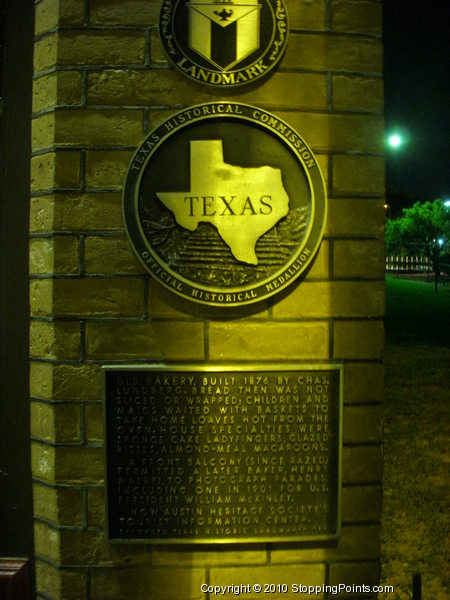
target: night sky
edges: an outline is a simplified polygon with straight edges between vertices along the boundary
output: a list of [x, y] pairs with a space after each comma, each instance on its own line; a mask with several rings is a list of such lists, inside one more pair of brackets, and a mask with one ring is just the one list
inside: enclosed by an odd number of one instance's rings
[[387, 147], [386, 154], [387, 195], [388, 200], [396, 197], [401, 203], [408, 204], [418, 200], [422, 201], [450, 197], [449, 170], [450, 164], [448, 131], [449, 115], [449, 96], [448, 3], [440, 0], [384, 0], [385, 110], [386, 132], [397, 131], [405, 136], [405, 144], [395, 150]]
[[387, 199], [404, 205], [437, 198], [450, 198], [449, 170], [450, 164], [449, 145], [449, 72], [450, 68], [449, 53], [449, 3], [441, 0], [383, 0], [384, 16], [385, 104], [386, 134], [396, 130], [405, 136], [405, 144], [395, 150], [387, 147], [386, 151]]

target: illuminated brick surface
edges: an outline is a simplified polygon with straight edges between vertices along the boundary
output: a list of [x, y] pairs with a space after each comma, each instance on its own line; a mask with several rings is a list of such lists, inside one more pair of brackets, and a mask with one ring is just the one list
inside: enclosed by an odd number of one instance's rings
[[[291, 30], [287, 51], [275, 73], [267, 81], [228, 95], [191, 82], [169, 66], [158, 36], [159, 0], [40, 0], [36, 2], [30, 228], [30, 286], [31, 426], [36, 528], [36, 566], [38, 597], [53, 600], [149, 600], [206, 600], [200, 584], [281, 583], [376, 583], [379, 573], [379, 520], [381, 508], [381, 453], [380, 430], [383, 377], [382, 363], [384, 296], [384, 163], [383, 159], [381, 3], [375, 0], [286, 0]], [[105, 538], [103, 429], [101, 365], [113, 360], [210, 362], [225, 361], [332, 361], [344, 364], [342, 534], [336, 546], [265, 545], [181, 547], [109, 544]], [[126, 238], [121, 215], [121, 190], [132, 153], [147, 132], [182, 106], [226, 98], [263, 107], [292, 124], [312, 147], [323, 171], [329, 198], [328, 220], [322, 245], [308, 273], [281, 297], [276, 297], [230, 320], [182, 301], [149, 278], [137, 260]]]

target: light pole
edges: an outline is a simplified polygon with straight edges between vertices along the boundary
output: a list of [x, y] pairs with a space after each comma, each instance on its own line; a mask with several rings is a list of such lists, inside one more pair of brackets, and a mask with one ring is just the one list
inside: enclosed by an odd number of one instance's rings
[[438, 294], [438, 280], [440, 271], [440, 267], [439, 260], [440, 251], [444, 242], [445, 241], [441, 238], [434, 240], [433, 254], [432, 257], [433, 263], [433, 267], [435, 274], [435, 293]]

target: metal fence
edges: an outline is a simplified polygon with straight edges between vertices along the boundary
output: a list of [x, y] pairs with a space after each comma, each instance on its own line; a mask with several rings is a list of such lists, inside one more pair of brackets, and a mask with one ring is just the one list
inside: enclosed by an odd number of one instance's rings
[[430, 258], [422, 256], [412, 256], [390, 255], [386, 257], [386, 271], [397, 271], [421, 273], [422, 272], [427, 273], [433, 271], [433, 264]]

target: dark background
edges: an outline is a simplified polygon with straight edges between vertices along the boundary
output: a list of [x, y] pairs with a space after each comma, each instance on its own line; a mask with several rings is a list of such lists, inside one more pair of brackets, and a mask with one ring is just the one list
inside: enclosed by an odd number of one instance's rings
[[28, 239], [30, 180], [31, 108], [33, 31], [33, 0], [6, 0], [0, 7], [1, 90], [2, 103], [0, 114], [0, 320], [1, 327], [0, 338], [0, 556], [32, 557], [33, 553], [33, 534], [29, 404], [28, 328], [29, 324], [28, 287]]
[[404, 144], [397, 149], [393, 149], [386, 145], [386, 182], [387, 200], [394, 210], [416, 202], [450, 197], [449, 172], [448, 108], [449, 88], [449, 3], [441, 0], [383, 0], [383, 23], [386, 137], [395, 130], [404, 135]]

